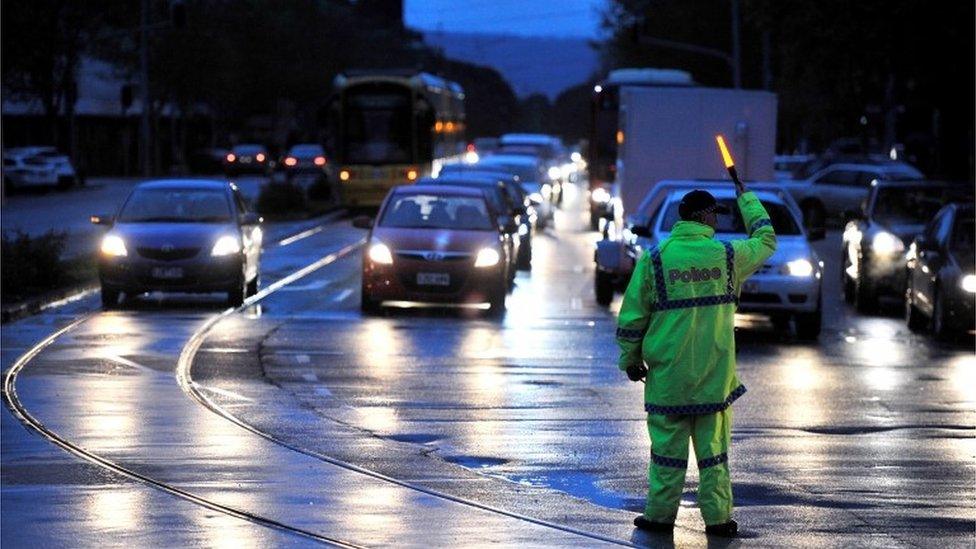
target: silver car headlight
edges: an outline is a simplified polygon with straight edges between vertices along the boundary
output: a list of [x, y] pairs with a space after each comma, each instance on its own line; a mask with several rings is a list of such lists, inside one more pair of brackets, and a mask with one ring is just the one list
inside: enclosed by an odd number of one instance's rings
[[391, 250], [384, 244], [377, 242], [372, 245], [369, 249], [368, 254], [369, 259], [374, 263], [379, 264], [392, 264], [393, 260]]
[[610, 201], [611, 197], [610, 193], [602, 187], [597, 187], [591, 192], [591, 197], [594, 202], [604, 204]]
[[878, 233], [873, 237], [871, 246], [873, 251], [878, 254], [889, 255], [899, 253], [904, 251], [904, 244], [900, 238], [888, 232], [883, 231]]
[[812, 263], [805, 259], [798, 259], [789, 262], [784, 265], [783, 271], [790, 276], [801, 277], [808, 277], [812, 276], [814, 272], [814, 268]]

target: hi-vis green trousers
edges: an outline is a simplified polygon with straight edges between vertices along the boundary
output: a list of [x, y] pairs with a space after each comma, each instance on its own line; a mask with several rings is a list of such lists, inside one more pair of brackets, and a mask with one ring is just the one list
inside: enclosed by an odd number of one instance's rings
[[652, 457], [648, 474], [649, 490], [644, 515], [648, 520], [663, 523], [674, 523], [684, 485], [689, 453], [689, 439], [693, 445], [699, 471], [698, 503], [706, 525], [721, 524], [730, 521], [733, 506], [730, 474], [727, 461], [731, 437], [732, 408], [728, 407], [720, 412], [701, 415], [671, 415], [649, 414], [647, 421], [652, 450]]

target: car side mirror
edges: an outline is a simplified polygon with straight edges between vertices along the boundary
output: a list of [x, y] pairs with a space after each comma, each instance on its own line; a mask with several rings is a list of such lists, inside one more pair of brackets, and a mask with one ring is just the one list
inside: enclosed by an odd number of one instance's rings
[[647, 238], [651, 237], [651, 233], [650, 228], [644, 225], [636, 224], [629, 228], [630, 232], [635, 236]]
[[109, 226], [113, 225], [114, 221], [114, 217], [112, 215], [104, 214], [94, 214], [90, 216], [90, 222], [95, 225]]
[[240, 225], [245, 226], [253, 225], [257, 225], [263, 222], [263, 218], [257, 214], [252, 212], [241, 214], [240, 219]]
[[807, 235], [807, 240], [811, 242], [825, 239], [826, 235], [826, 230], [823, 226], [808, 228]]
[[374, 222], [373, 218], [368, 216], [362, 215], [354, 218], [352, 222], [353, 227], [360, 229], [368, 230], [373, 227]]

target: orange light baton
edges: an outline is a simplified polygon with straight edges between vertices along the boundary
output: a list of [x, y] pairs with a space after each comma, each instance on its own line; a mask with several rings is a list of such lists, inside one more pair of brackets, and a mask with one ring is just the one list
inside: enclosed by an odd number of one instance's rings
[[742, 185], [737, 174], [733, 159], [727, 147], [723, 136], [720, 133], [716, 138], [723, 160], [724, 164], [733, 180], [738, 187]]

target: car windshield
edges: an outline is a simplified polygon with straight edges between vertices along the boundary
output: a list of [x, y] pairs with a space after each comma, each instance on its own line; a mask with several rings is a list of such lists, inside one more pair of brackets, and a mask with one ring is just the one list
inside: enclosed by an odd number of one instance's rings
[[505, 204], [506, 198], [503, 190], [499, 188], [496, 183], [465, 180], [450, 180], [438, 179], [430, 183], [436, 185], [447, 185], [483, 189], [485, 192], [491, 208], [494, 212], [503, 212], [508, 210]]
[[256, 145], [241, 145], [234, 147], [233, 151], [238, 154], [257, 154], [263, 152], [263, 147]]
[[974, 226], [974, 218], [969, 217], [967, 218], [960, 218], [956, 220], [956, 224], [950, 246], [951, 250], [956, 253], [965, 255], [971, 259], [974, 252], [974, 231], [976, 231], [976, 226]]
[[[777, 235], [800, 235], [801, 231], [793, 215], [785, 205], [763, 201], [762, 203], [769, 215], [773, 228]], [[729, 208], [732, 214], [721, 214], [717, 216], [717, 222], [716, 233], [745, 234], [746, 230], [736, 202], [732, 199], [718, 199], [719, 203]], [[662, 225], [662, 230], [667, 231], [680, 219], [678, 211], [679, 200], [674, 200], [668, 204]]]
[[393, 228], [417, 228], [471, 230], [490, 230], [494, 229], [485, 200], [476, 197], [460, 196], [441, 196], [424, 194], [394, 196], [387, 206], [378, 226]]
[[920, 225], [929, 221], [948, 202], [964, 198], [965, 192], [960, 189], [921, 186], [917, 187], [893, 187], [879, 189], [877, 196], [874, 203], [872, 217], [880, 223], [891, 225]]
[[126, 202], [118, 220], [122, 222], [174, 222], [225, 223], [231, 220], [231, 208], [226, 194], [223, 190], [213, 189], [157, 189], [136, 189]]

